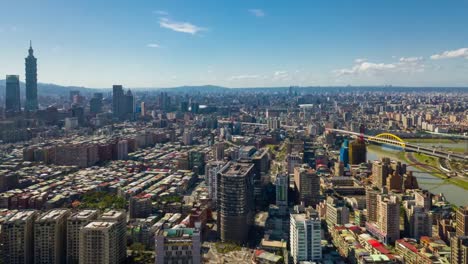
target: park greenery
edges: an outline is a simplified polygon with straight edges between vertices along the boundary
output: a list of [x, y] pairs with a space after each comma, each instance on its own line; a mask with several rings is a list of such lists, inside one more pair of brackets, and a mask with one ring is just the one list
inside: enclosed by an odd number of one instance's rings
[[88, 193], [84, 195], [78, 208], [87, 209], [98, 209], [102, 210], [107, 209], [127, 209], [127, 201], [122, 197], [118, 196], [114, 194], [110, 194], [105, 192], [101, 192], [97, 191], [98, 192], [94, 192]]

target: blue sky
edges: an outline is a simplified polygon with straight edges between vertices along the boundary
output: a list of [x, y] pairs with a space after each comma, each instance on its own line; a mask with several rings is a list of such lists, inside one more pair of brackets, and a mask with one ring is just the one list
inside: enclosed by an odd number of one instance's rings
[[111, 1], [93, 0], [66, 1], [62, 0], [3, 0], [0, 21], [0, 76], [19, 73], [24, 80], [24, 61], [31, 38], [38, 62], [40, 82], [93, 87], [108, 87], [117, 83], [130, 87], [163, 87], [211, 84], [233, 87], [308, 85], [378, 85], [437, 86], [468, 86], [468, 1], [434, 0], [415, 1], [409, 0], [306, 0], [300, 1], [266, 0], [262, 1], [250, 0], [115, 0]]

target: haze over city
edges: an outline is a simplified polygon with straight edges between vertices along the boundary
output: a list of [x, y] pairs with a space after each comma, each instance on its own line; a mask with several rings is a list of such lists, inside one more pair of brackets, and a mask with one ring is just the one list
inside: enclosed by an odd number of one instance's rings
[[291, 85], [310, 86], [383, 85], [408, 86], [468, 86], [468, 35], [464, 34], [468, 20], [468, 3], [464, 1], [370, 1], [223, 1], [207, 0], [201, 4], [197, 1], [170, 0], [129, 2], [121, 0], [107, 1], [18, 0], [5, 3], [8, 9], [0, 18], [0, 50], [1, 61], [0, 72], [10, 74], [23, 71], [23, 66], [20, 60], [31, 39], [41, 61], [39, 72], [41, 82], [96, 88], [109, 88], [115, 81], [130, 87], [166, 87], [210, 84], [231, 87], [282, 87]]

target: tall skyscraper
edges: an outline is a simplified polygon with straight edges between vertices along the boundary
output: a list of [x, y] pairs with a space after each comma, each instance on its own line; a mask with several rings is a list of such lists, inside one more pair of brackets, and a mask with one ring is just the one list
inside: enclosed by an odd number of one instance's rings
[[14, 214], [2, 223], [1, 227], [3, 240], [2, 239], [3, 247], [2, 257], [3, 263], [25, 263], [30, 264], [34, 263], [34, 253], [33, 248], [34, 244], [33, 231], [34, 221], [38, 212], [30, 210], [32, 211], [20, 211]]
[[132, 90], [127, 90], [127, 92], [124, 98], [125, 98], [125, 117], [127, 118], [134, 119], [135, 107], [135, 102], [134, 97], [131, 91]]
[[140, 105], [140, 115], [141, 117], [145, 117], [146, 113], [146, 111], [145, 102], [141, 102]]
[[231, 162], [218, 173], [218, 218], [220, 230], [220, 236], [222, 241], [230, 241], [240, 243], [246, 243], [248, 240], [248, 236], [250, 228], [253, 223], [253, 209], [254, 205], [253, 196], [254, 187], [253, 182], [253, 172], [254, 164], [248, 163], [241, 163]]
[[34, 111], [38, 109], [38, 105], [37, 84], [37, 60], [34, 56], [34, 52], [32, 48], [32, 43], [30, 43], [30, 47], [28, 51], [29, 52], [28, 57], [25, 58], [25, 66], [26, 88], [26, 99], [25, 110], [30, 111]]
[[297, 264], [303, 261], [317, 261], [322, 259], [321, 238], [321, 221], [316, 211], [311, 208], [307, 208], [305, 213], [299, 211], [290, 215], [290, 239], [291, 255], [293, 258], [293, 263]]
[[5, 105], [5, 111], [8, 112], [20, 112], [21, 110], [20, 97], [20, 89], [19, 76], [17, 75], [7, 75], [6, 78], [6, 87], [5, 100], [6, 98]]
[[80, 230], [79, 251], [79, 264], [96, 263], [124, 263], [119, 258], [122, 254], [118, 251], [122, 249], [119, 246], [120, 242], [118, 239], [118, 225], [116, 222], [98, 221], [92, 221]]
[[294, 168], [294, 178], [295, 188], [298, 194], [300, 202], [304, 202], [305, 206], [310, 206], [310, 205], [314, 206], [319, 203], [320, 195], [320, 178], [317, 174], [316, 171], [311, 168], [308, 165], [304, 164], [302, 166]]
[[93, 220], [97, 219], [98, 215], [98, 210], [84, 210], [73, 213], [67, 220], [67, 251], [66, 264], [79, 264], [79, 256], [80, 234], [80, 230]]
[[124, 102], [123, 97], [124, 99], [124, 93], [123, 86], [121, 85], [113, 85], [113, 102], [112, 100], [113, 105], [112, 109], [114, 117], [119, 118], [121, 118], [123, 111], [124, 106]]
[[101, 93], [95, 93], [93, 97], [93, 98], [90, 99], [90, 112], [96, 114], [102, 112], [102, 104], [103, 94]]
[[35, 263], [40, 264], [54, 263], [59, 264], [66, 262], [66, 233], [67, 219], [71, 212], [67, 209], [53, 209], [53, 210], [46, 212], [39, 216], [34, 225], [34, 255]]
[[114, 117], [121, 120], [130, 119], [134, 119], [135, 108], [135, 104], [134, 97], [131, 91], [129, 90], [125, 93], [122, 85], [113, 85], [113, 105], [112, 109]]

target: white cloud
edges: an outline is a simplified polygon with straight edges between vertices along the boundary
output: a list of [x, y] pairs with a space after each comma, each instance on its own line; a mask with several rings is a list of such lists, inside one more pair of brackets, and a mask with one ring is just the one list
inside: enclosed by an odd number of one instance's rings
[[264, 17], [266, 15], [264, 11], [260, 9], [249, 9], [248, 12], [249, 12], [253, 15], [257, 17]]
[[456, 58], [464, 58], [468, 59], [468, 48], [461, 48], [456, 50], [444, 51], [444, 52], [439, 54], [435, 54], [430, 57], [433, 60], [443, 59]]
[[273, 80], [282, 81], [288, 81], [292, 80], [292, 77], [288, 71], [280, 70], [279, 71], [275, 71], [273, 74]]
[[161, 18], [159, 21], [160, 27], [165, 28], [178, 32], [186, 33], [194, 35], [201, 31], [205, 31], [206, 29], [187, 22], [181, 22], [173, 21], [167, 18]]
[[150, 48], [158, 48], [161, 46], [159, 44], [155, 43], [154, 43], [147, 44], [147, 47]]
[[417, 73], [424, 72], [425, 66], [422, 62], [425, 60], [421, 57], [401, 57], [397, 62], [389, 63], [379, 63], [369, 62], [365, 60], [361, 59], [356, 59], [353, 67], [349, 68], [340, 69], [333, 71], [337, 76], [352, 75], [373, 75], [385, 73]]
[[357, 60], [356, 58], [354, 62], [357, 64], [362, 63], [368, 60], [364, 58], [358, 58]]
[[227, 79], [230, 80], [238, 80], [255, 79], [259, 79], [263, 77], [259, 75], [238, 75], [236, 76], [232, 76]]
[[274, 76], [283, 76], [288, 74], [288, 72], [286, 71], [275, 71], [274, 74]]
[[340, 69], [335, 71], [335, 72], [338, 76], [347, 75], [356, 75], [366, 73], [373, 73], [380, 72], [388, 70], [392, 70], [398, 67], [394, 64], [376, 63], [369, 62], [363, 61], [365, 62], [356, 63], [352, 68], [346, 69]]
[[413, 63], [423, 61], [423, 57], [402, 57], [398, 60], [401, 62], [406, 63]]
[[164, 16], [168, 16], [169, 14], [167, 11], [163, 10], [157, 10], [153, 11], [154, 14]]

